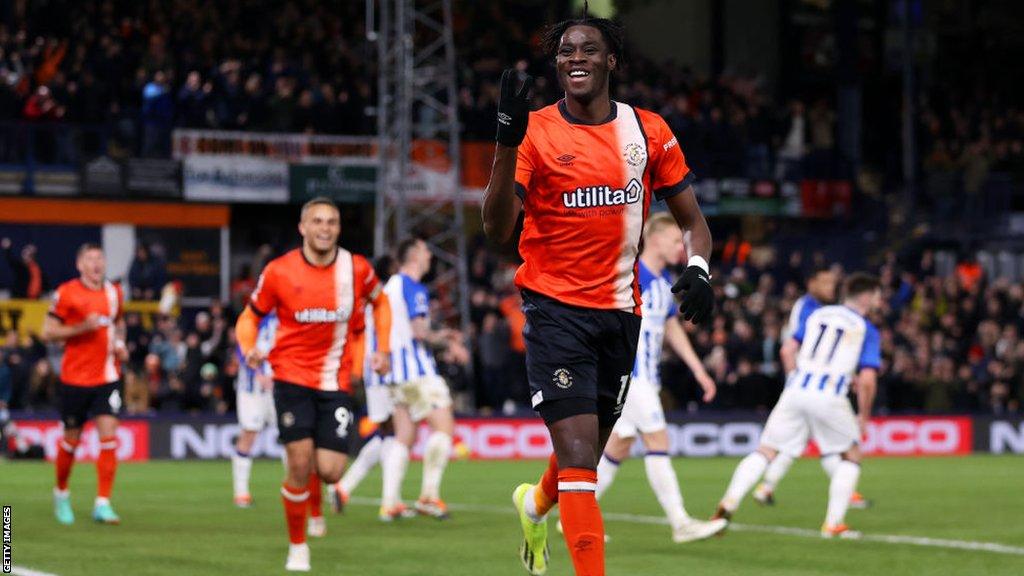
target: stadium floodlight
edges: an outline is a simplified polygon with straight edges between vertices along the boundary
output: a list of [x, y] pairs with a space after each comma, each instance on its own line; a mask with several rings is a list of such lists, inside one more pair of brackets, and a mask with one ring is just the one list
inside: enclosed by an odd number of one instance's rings
[[461, 326], [465, 335], [469, 326], [467, 248], [463, 219], [463, 193], [460, 175], [460, 141], [451, 0], [368, 0], [368, 39], [376, 43], [378, 54], [378, 172], [374, 248], [376, 256], [384, 254], [405, 236], [418, 235], [427, 241], [436, 257], [437, 271], [430, 286], [444, 302], [444, 321]]

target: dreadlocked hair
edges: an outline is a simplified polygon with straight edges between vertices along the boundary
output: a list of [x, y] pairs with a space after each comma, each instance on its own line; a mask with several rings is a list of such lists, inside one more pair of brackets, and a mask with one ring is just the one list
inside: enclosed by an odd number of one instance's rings
[[614, 55], [621, 64], [624, 59], [624, 34], [622, 26], [611, 19], [590, 17], [588, 9], [588, 3], [584, 2], [582, 18], [564, 20], [548, 27], [543, 33], [542, 44], [545, 54], [553, 58], [556, 53], [562, 36], [570, 27], [581, 25], [593, 27], [599, 31], [608, 47], [609, 52]]

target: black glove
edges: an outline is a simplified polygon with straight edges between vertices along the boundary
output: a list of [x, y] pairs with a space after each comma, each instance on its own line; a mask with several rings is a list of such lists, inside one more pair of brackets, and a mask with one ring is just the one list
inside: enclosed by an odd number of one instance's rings
[[691, 321], [696, 324], [700, 324], [710, 319], [714, 308], [714, 293], [708, 272], [699, 266], [691, 265], [685, 269], [682, 275], [672, 288], [672, 293], [681, 294], [682, 301], [680, 311], [684, 319]]
[[496, 140], [500, 144], [510, 147], [519, 147], [526, 134], [529, 112], [529, 92], [533, 85], [534, 79], [527, 75], [521, 88], [516, 92], [517, 77], [515, 69], [505, 69], [502, 75], [497, 117], [498, 122]]

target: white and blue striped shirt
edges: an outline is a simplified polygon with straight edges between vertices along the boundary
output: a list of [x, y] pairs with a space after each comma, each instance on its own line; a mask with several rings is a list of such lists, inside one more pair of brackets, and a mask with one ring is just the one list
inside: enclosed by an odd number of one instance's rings
[[796, 333], [802, 323], [815, 311], [824, 305], [820, 302], [809, 293], [807, 293], [798, 299], [793, 306], [787, 323], [783, 329], [781, 336], [783, 341], [785, 341]]
[[863, 368], [879, 369], [881, 363], [879, 331], [871, 322], [850, 308], [842, 305], [823, 306], [809, 315], [797, 329], [793, 336], [801, 344], [796, 361], [796, 369], [787, 381], [787, 385], [839, 395], [845, 395], [853, 378]]
[[672, 284], [668, 272], [663, 270], [661, 275], [656, 275], [640, 260], [639, 265], [639, 278], [642, 302], [642, 321], [636, 358], [632, 375], [634, 379], [641, 379], [656, 385], [660, 383], [659, 365], [663, 344], [666, 321], [677, 313], [677, 307], [671, 291]]
[[412, 319], [429, 316], [429, 295], [425, 286], [403, 274], [399, 273], [392, 276], [386, 284], [384, 290], [390, 302], [392, 317], [390, 341], [391, 351], [391, 372], [387, 380], [390, 383], [401, 383], [438, 374], [433, 354], [426, 344], [414, 338], [412, 327]]
[[[274, 345], [277, 327], [279, 322], [276, 314], [272, 312], [264, 316], [260, 319], [256, 344], [256, 348], [266, 354], [270, 352]], [[255, 381], [257, 370], [251, 368], [246, 364], [240, 347], [236, 346], [236, 355], [239, 361], [239, 369], [236, 378], [236, 390], [251, 393], [264, 391]], [[259, 370], [260, 374], [273, 376], [273, 373], [269, 361], [264, 361]]]

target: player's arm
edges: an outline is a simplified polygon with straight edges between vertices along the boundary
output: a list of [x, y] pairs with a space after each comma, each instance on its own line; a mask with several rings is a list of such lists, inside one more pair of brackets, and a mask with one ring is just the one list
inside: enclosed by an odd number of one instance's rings
[[858, 418], [863, 432], [870, 419], [877, 388], [877, 369], [873, 368], [862, 368], [858, 373], [856, 382], [857, 388]]
[[482, 213], [484, 231], [487, 237], [497, 243], [506, 243], [512, 233], [522, 205], [514, 190], [518, 147], [508, 147], [497, 143], [490, 179], [484, 193]]
[[709, 227], [696, 199], [695, 193], [692, 186], [687, 186], [681, 193], [670, 196], [666, 200], [666, 204], [682, 230], [689, 234], [689, 252], [690, 264], [694, 264], [694, 257], [699, 257], [703, 263], [703, 267], [707, 269], [707, 263], [710, 259], [712, 250], [712, 238]]
[[119, 361], [124, 362], [128, 360], [129, 356], [129, 352], [126, 345], [126, 335], [127, 333], [126, 324], [123, 318], [119, 316], [114, 325], [115, 343], [115, 353]]
[[435, 347], [443, 348], [447, 346], [451, 337], [453, 336], [453, 330], [446, 328], [436, 330], [432, 329], [426, 316], [418, 316], [410, 320], [414, 338]]
[[867, 328], [858, 364], [858, 371], [856, 379], [856, 386], [858, 409], [858, 417], [862, 433], [866, 432], [866, 426], [870, 419], [877, 388], [877, 375], [881, 365], [880, 334], [870, 323]]
[[677, 318], [673, 316], [667, 319], [665, 327], [665, 339], [674, 352], [679, 356], [690, 369], [704, 392], [703, 401], [707, 403], [713, 400], [717, 391], [715, 382], [707, 372], [700, 359], [694, 350], [688, 337]]
[[665, 199], [666, 203], [678, 224], [689, 236], [689, 257], [687, 267], [672, 289], [673, 293], [680, 293], [682, 300], [680, 311], [685, 319], [700, 324], [710, 320], [714, 307], [714, 292], [712, 288], [708, 262], [712, 248], [712, 241], [709, 228], [696, 200], [692, 186], [687, 186], [684, 190]]
[[258, 369], [265, 358], [265, 354], [257, 346], [260, 318], [253, 310], [251, 305], [248, 305], [236, 321], [235, 330], [236, 339], [245, 362], [251, 369]]
[[796, 369], [796, 360], [799, 350], [800, 344], [795, 338], [788, 338], [781, 348], [780, 353], [780, 358], [784, 369], [784, 373], [788, 375]]
[[41, 331], [40, 338], [45, 342], [62, 342], [80, 335], [97, 329], [101, 324], [101, 320], [98, 314], [93, 313], [79, 323], [71, 325], [64, 324], [60, 317], [51, 312], [46, 317]]
[[515, 72], [509, 68], [503, 72], [501, 83], [501, 89], [498, 107], [496, 145], [495, 156], [489, 181], [485, 189], [482, 210], [483, 225], [485, 233], [491, 240], [500, 243], [506, 242], [512, 234], [522, 203], [515, 193], [517, 162], [519, 147], [525, 137], [529, 115], [529, 93], [534, 79], [528, 76], [517, 93]]
[[378, 289], [376, 295], [371, 301], [376, 339], [376, 349], [371, 360], [371, 368], [381, 376], [390, 372], [390, 338], [392, 317], [389, 299], [382, 289]]

